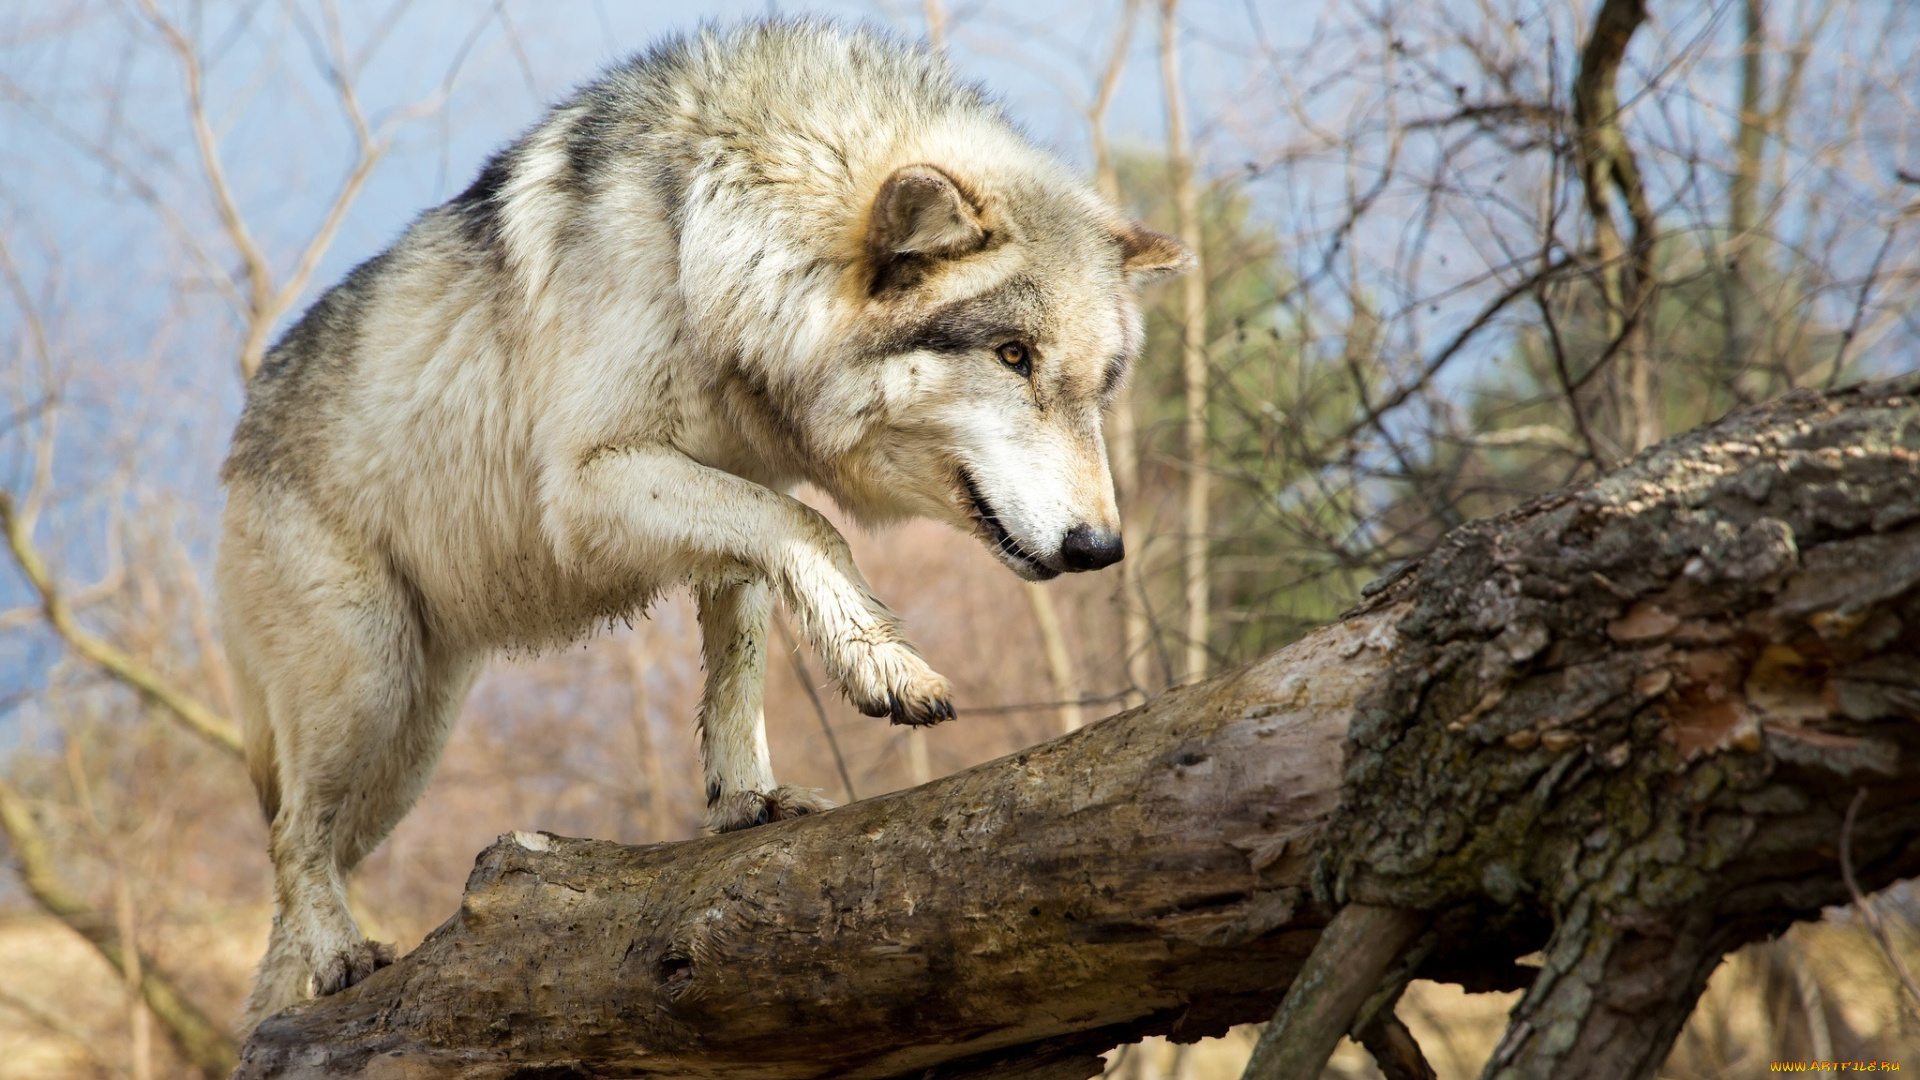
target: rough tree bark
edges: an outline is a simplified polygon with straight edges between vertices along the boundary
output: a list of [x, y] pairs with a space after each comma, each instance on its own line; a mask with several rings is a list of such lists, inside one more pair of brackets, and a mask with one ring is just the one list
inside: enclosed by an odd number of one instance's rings
[[[1528, 987], [1489, 1077], [1649, 1077], [1723, 952], [1847, 899], [1836, 855], [1847, 804], [1867, 790], [1849, 845], [1865, 888], [1920, 872], [1920, 376], [1829, 395], [1800, 394], [1661, 445], [1593, 484], [1460, 529], [1340, 620], [1276, 654], [1049, 743], [923, 787], [796, 821], [686, 843], [643, 847], [516, 833], [481, 854], [460, 911], [403, 961], [344, 993], [269, 1019], [245, 1048], [238, 1076], [1026, 1077], [1081, 1080], [1111, 1045], [1156, 1032], [1187, 1040], [1270, 1015], [1340, 910], [1415, 912], [1397, 970], [1373, 956], [1357, 988], [1324, 978], [1344, 1004], [1300, 1010], [1390, 1042], [1378, 1011], [1412, 972], [1481, 989]], [[1543, 949], [1544, 967], [1514, 963]]]

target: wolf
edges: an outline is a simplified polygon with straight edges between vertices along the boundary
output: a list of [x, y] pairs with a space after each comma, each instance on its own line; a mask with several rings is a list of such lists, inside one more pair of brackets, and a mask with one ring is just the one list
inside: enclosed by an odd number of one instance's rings
[[775, 782], [761, 718], [768, 620], [776, 596], [787, 604], [842, 692], [864, 713], [918, 726], [953, 717], [949, 683], [927, 664], [862, 577], [841, 534], [792, 492], [812, 483], [863, 524], [934, 517], [978, 537], [1003, 565], [1029, 581], [1109, 566], [1124, 557], [1101, 422], [1144, 336], [1135, 287], [1192, 263], [1187, 247], [1122, 215], [932, 53], [827, 22], [777, 21], [699, 30], [614, 67], [573, 94], [487, 164], [465, 192], [418, 217], [396, 243], [321, 296], [273, 348], [251, 386], [223, 473], [227, 496], [216, 581], [253, 781], [269, 824], [276, 902], [271, 938], [243, 1016], [244, 1029], [312, 993], [336, 993], [392, 960], [390, 949], [364, 939], [345, 902], [343, 881], [421, 795], [469, 686], [491, 653], [569, 642], [684, 585], [695, 595], [707, 678], [697, 716], [711, 829], [727, 831], [829, 808], [816, 793]]

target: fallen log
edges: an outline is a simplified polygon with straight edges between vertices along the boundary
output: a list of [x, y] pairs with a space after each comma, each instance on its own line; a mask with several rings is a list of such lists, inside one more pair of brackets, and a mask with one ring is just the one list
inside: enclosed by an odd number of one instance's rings
[[1343, 908], [1349, 924], [1397, 926], [1392, 948], [1302, 982], [1288, 1006], [1321, 1032], [1349, 1024], [1375, 1046], [1403, 1041], [1390, 1004], [1409, 975], [1458, 981], [1470, 989], [1528, 988], [1487, 1075], [1566, 1078], [1651, 1076], [1722, 954], [1849, 898], [1837, 856], [1847, 806], [1865, 790], [1846, 848], [1865, 889], [1920, 872], [1920, 377], [1823, 395], [1801, 393], [1662, 444], [1595, 483], [1462, 528], [1335, 623], [1264, 659], [1046, 744], [927, 785], [808, 818], [684, 843], [635, 847], [521, 832], [481, 853], [459, 912], [403, 960], [344, 993], [297, 1007], [262, 1024], [244, 1050], [238, 1077], [350, 1076], [1015, 1077], [1079, 1080], [1100, 1070], [1099, 1052], [1150, 1033], [1189, 1040], [1270, 1016]]

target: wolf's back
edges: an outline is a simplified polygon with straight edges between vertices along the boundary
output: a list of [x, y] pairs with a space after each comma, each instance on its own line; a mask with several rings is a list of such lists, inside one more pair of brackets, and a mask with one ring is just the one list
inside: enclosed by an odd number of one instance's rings
[[[391, 249], [363, 263], [321, 296], [272, 348], [254, 381], [223, 477], [298, 484], [344, 412], [366, 357], [391, 344], [391, 333], [369, 334], [374, 318], [391, 328], [398, 302], [426, 314], [433, 296], [497, 308], [487, 318], [513, 318], [512, 297], [532, 285], [623, 242], [620, 215], [657, 216], [669, 225], [675, 250], [657, 254], [678, 262], [694, 315], [754, 310], [767, 317], [794, 299], [789, 281], [770, 281], [758, 295], [743, 295], [758, 267], [812, 266], [854, 254], [833, 247], [864, 211], [860, 193], [904, 154], [961, 144], [986, 155], [1023, 141], [983, 92], [954, 78], [944, 59], [876, 33], [813, 20], [774, 20], [673, 38], [610, 69], [553, 108], [541, 122], [491, 158], [466, 190], [417, 219]], [[761, 235], [743, 245], [744, 229]]]

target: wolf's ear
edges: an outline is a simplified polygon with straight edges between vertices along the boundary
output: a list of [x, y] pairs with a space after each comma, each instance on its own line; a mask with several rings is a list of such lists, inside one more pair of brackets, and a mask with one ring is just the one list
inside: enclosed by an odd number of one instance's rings
[[978, 249], [986, 235], [977, 212], [950, 177], [938, 169], [927, 165], [908, 165], [894, 172], [882, 185], [874, 203], [868, 231], [868, 251], [880, 263], [905, 255], [955, 256]]
[[1170, 275], [1191, 271], [1197, 263], [1195, 255], [1180, 239], [1148, 228], [1136, 222], [1129, 222], [1114, 231], [1122, 250], [1123, 268], [1129, 281], [1137, 284]]

